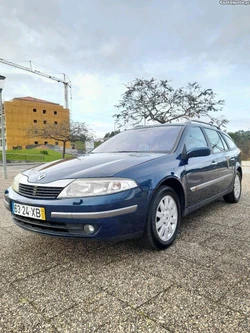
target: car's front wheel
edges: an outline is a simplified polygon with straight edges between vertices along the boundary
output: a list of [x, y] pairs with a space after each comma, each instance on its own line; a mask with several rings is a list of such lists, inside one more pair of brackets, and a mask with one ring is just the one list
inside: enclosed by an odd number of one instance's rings
[[143, 238], [144, 242], [152, 248], [158, 250], [162, 250], [172, 244], [176, 237], [181, 217], [181, 212], [179, 200], [175, 192], [172, 188], [166, 186], [162, 186], [156, 193], [152, 201], [149, 211], [147, 219], [146, 226]]
[[241, 176], [239, 172], [240, 171], [237, 171], [235, 176], [234, 181], [233, 191], [228, 194], [224, 196], [224, 200], [229, 203], [237, 203], [240, 199], [242, 186], [241, 185]]

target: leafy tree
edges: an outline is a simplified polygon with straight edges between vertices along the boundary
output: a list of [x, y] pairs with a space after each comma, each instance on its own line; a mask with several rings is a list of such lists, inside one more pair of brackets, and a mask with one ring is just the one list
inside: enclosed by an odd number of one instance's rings
[[202, 89], [200, 85], [196, 82], [192, 83], [188, 83], [187, 87], [175, 89], [170, 85], [170, 81], [166, 80], [161, 80], [157, 82], [153, 77], [151, 80], [139, 79], [138, 78], [126, 85], [126, 90], [118, 104], [114, 106], [119, 110], [119, 113], [114, 114], [115, 122], [121, 126], [130, 123], [136, 125], [140, 123], [144, 120], [149, 120], [164, 123], [180, 120], [182, 118], [190, 118], [208, 116], [210, 120], [210, 122], [219, 126], [223, 126], [228, 122], [224, 117], [218, 118], [213, 117], [210, 113], [221, 111], [224, 104], [224, 100], [216, 99], [216, 95], [212, 89]]
[[246, 131], [240, 130], [236, 132], [230, 132], [228, 133], [234, 141], [239, 148], [241, 149], [242, 153], [242, 158], [246, 160], [249, 159], [250, 159], [250, 131]]
[[33, 126], [27, 129], [27, 135], [30, 137], [34, 137], [38, 138], [39, 137], [45, 139], [52, 139], [63, 143], [63, 148], [62, 157], [65, 158], [65, 150], [67, 142], [74, 142], [78, 140], [84, 140], [91, 138], [92, 136], [87, 127], [85, 123], [75, 122], [71, 122], [71, 124], [65, 121], [66, 122], [61, 122], [57, 124], [46, 124], [42, 126]]
[[104, 137], [104, 140], [107, 140], [112, 137], [121, 132], [119, 131], [121, 130], [116, 130], [118, 131], [114, 131], [106, 133]]
[[94, 148], [98, 147], [100, 145], [104, 142], [100, 140], [97, 141], [95, 141], [94, 144]]

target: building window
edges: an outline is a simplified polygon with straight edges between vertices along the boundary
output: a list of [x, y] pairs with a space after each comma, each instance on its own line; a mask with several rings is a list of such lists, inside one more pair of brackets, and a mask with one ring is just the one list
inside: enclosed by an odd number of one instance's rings
[[54, 115], [57, 115], [57, 111], [54, 111]]
[[49, 143], [46, 141], [44, 141], [45, 146], [47, 144]]
[[38, 141], [35, 141], [34, 144], [38, 144]]
[[33, 109], [33, 112], [36, 112], [37, 110], [38, 109]]
[[47, 124], [47, 121], [45, 120], [42, 122], [45, 124]]
[[46, 110], [43, 110], [43, 114], [46, 114]]
[[33, 120], [34, 123], [37, 123], [37, 120]]
[[59, 123], [56, 121], [54, 121], [54, 124], [57, 125]]
[[55, 145], [58, 145], [58, 141], [57, 142], [56, 140]]

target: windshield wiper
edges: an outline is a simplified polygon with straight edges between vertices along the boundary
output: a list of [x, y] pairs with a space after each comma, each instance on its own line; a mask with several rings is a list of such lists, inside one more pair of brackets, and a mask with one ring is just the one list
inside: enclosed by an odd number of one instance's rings
[[140, 151], [136, 151], [128, 150], [130, 151], [122, 150], [120, 151], [114, 151], [114, 153], [137, 153]]

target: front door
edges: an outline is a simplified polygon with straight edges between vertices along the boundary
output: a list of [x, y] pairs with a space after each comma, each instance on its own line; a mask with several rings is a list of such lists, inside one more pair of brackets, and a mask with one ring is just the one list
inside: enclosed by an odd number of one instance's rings
[[[217, 160], [215, 155], [212, 152], [209, 156], [195, 157], [189, 158], [185, 166], [187, 187], [187, 207], [190, 207], [214, 195], [214, 184], [216, 183], [218, 171], [217, 166]], [[186, 145], [187, 152], [193, 148], [208, 147], [208, 143], [200, 127], [196, 126], [190, 128], [184, 140], [184, 144]]]

